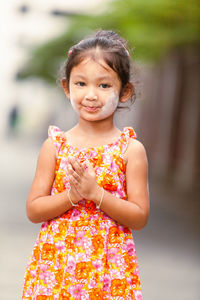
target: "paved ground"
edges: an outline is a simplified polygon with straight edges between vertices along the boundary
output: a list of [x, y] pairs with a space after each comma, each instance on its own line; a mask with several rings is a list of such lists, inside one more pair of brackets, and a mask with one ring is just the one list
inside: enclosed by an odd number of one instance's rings
[[[199, 228], [195, 218], [199, 217], [199, 212], [195, 209], [191, 210], [190, 199], [184, 200], [182, 205], [180, 201], [173, 201], [177, 196], [151, 180], [150, 182], [151, 202], [151, 212], [149, 222], [147, 227], [141, 231], [135, 233], [135, 239], [140, 267], [141, 279], [142, 279], [144, 300], [167, 300], [171, 299], [180, 300], [200, 300], [200, 257]], [[1, 229], [0, 244], [0, 300], [14, 300], [21, 299], [21, 295], [24, 273], [28, 259], [40, 227], [41, 226], [32, 224], [28, 221], [25, 215], [25, 202], [29, 187], [33, 176], [38, 153], [39, 149], [37, 145], [25, 144], [21, 141], [9, 141], [1, 146], [1, 152], [0, 163], [1, 167], [0, 186], [1, 193], [0, 210], [0, 223]]]

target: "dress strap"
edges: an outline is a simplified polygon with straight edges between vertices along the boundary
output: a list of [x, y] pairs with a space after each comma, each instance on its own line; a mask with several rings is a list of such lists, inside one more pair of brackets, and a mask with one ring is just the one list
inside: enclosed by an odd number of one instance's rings
[[48, 129], [48, 137], [52, 139], [53, 142], [56, 149], [56, 152], [58, 158], [58, 156], [60, 151], [63, 144], [66, 140], [66, 138], [64, 136], [64, 132], [56, 126], [54, 126], [50, 125]]
[[137, 138], [137, 134], [136, 133], [132, 127], [125, 127], [122, 135], [121, 151], [122, 155], [123, 154], [125, 153], [128, 147], [130, 139], [133, 138], [131, 139], [135, 139]]

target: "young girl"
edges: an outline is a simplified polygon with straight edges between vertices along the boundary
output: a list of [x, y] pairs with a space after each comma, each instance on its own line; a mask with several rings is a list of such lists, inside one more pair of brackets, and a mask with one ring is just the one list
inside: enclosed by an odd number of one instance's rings
[[81, 41], [70, 49], [65, 66], [65, 77], [61, 79], [64, 91], [72, 106], [78, 115], [78, 124], [65, 133], [55, 126], [49, 126], [49, 137], [44, 143], [40, 152], [35, 176], [27, 200], [27, 214], [29, 219], [35, 223], [43, 222], [40, 233], [33, 250], [26, 272], [23, 293], [23, 299], [64, 299], [138, 299], [142, 299], [137, 258], [131, 229], [141, 229], [147, 224], [149, 209], [147, 174], [147, 161], [144, 147], [136, 138], [134, 130], [130, 127], [125, 127], [122, 132], [113, 124], [113, 116], [120, 103], [125, 103], [133, 96], [134, 88], [130, 81], [130, 58], [123, 39], [113, 31], [98, 31], [94, 36]]

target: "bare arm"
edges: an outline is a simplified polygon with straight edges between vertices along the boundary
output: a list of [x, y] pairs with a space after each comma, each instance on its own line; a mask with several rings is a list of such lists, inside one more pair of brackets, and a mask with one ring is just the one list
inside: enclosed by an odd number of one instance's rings
[[72, 206], [68, 198], [67, 191], [65, 191], [56, 195], [50, 195], [54, 179], [55, 174], [56, 160], [56, 152], [55, 148], [51, 139], [49, 137], [43, 144], [41, 150], [39, 154], [35, 176], [27, 199], [26, 206], [26, 210], [29, 220], [35, 223], [43, 222], [58, 216], [62, 214], [66, 211], [72, 207]]
[[[142, 144], [136, 140], [131, 140], [128, 150], [128, 159], [126, 171], [127, 195], [128, 201], [123, 200], [118, 198], [114, 196], [110, 193], [106, 191], [104, 193], [104, 197], [101, 206], [101, 208], [105, 213], [118, 222], [133, 229], [139, 230], [145, 226], [147, 222], [149, 213], [149, 203], [148, 178], [148, 170], [146, 154], [145, 150]], [[96, 204], [99, 204], [100, 198], [102, 191], [98, 186], [99, 192], [95, 192], [93, 200]]]

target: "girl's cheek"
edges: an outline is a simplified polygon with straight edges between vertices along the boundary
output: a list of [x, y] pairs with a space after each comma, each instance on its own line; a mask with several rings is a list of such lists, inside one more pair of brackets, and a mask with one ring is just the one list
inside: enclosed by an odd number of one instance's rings
[[107, 117], [115, 111], [118, 105], [119, 99], [119, 94], [116, 92], [112, 92], [111, 95], [109, 95], [104, 106], [102, 108], [99, 114], [100, 117]]
[[70, 101], [73, 108], [77, 113], [78, 111], [75, 100], [74, 99], [72, 92], [70, 95]]

